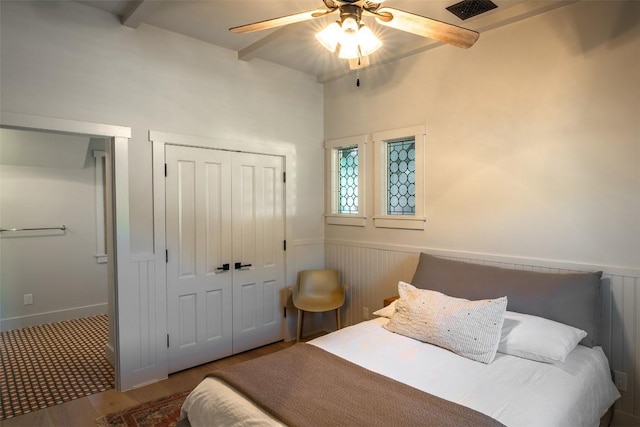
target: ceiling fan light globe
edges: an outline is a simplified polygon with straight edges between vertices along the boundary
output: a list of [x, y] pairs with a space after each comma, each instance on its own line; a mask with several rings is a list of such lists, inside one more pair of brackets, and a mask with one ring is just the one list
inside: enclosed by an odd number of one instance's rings
[[315, 35], [316, 39], [320, 42], [321, 45], [331, 52], [335, 52], [342, 33], [340, 26], [337, 22], [333, 22], [323, 30], [319, 32]]
[[343, 59], [347, 59], [356, 58], [360, 56], [357, 33], [358, 32], [346, 31], [342, 31], [339, 42], [340, 47], [339, 50], [339, 58]]
[[342, 25], [342, 30], [344, 33], [353, 34], [357, 33], [358, 29], [358, 23], [354, 17], [348, 16], [343, 20]]
[[358, 37], [358, 43], [360, 46], [360, 54], [363, 56], [367, 56], [371, 54], [377, 50], [382, 46], [382, 43], [374, 34], [369, 28], [363, 25], [358, 32], [357, 39]]

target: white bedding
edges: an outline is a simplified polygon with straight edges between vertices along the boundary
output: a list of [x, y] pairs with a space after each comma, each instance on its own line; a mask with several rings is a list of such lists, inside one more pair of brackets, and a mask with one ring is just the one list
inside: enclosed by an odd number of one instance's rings
[[[379, 318], [351, 326], [308, 342], [366, 368], [429, 393], [474, 409], [490, 416], [508, 426], [542, 426], [546, 427], [597, 426], [601, 417], [619, 396], [610, 378], [608, 363], [600, 347], [589, 348], [579, 345], [569, 355], [564, 363], [555, 365], [533, 361], [499, 353], [491, 364], [485, 364], [469, 360], [441, 348], [427, 344], [390, 332], [382, 327], [389, 319]], [[277, 421], [222, 383], [212, 378], [207, 378], [193, 391], [184, 404], [182, 417], [188, 417], [191, 426], [232, 425], [281, 425]]]

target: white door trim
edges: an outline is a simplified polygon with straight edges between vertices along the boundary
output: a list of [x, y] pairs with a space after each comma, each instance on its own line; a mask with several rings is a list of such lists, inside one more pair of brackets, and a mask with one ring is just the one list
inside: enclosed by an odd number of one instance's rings
[[[286, 184], [284, 189], [285, 209], [285, 239], [290, 242], [294, 241], [293, 230], [293, 219], [295, 215], [296, 173], [296, 160], [294, 144], [280, 141], [242, 141], [175, 134], [150, 130], [149, 135], [149, 140], [152, 144], [153, 162], [153, 211], [154, 247], [156, 295], [166, 295], [167, 291], [166, 265], [165, 258], [166, 245], [165, 178], [164, 174], [165, 156], [165, 144], [178, 145], [270, 155], [280, 156], [284, 157], [284, 170], [286, 174]], [[166, 346], [167, 325], [166, 298], [162, 300], [158, 297], [158, 304], [156, 308], [157, 318], [157, 344], [158, 363], [163, 362], [165, 370], [168, 375], [168, 350]], [[294, 246], [290, 243], [285, 254], [285, 277], [286, 283], [292, 283], [295, 277], [294, 264]]]
[[115, 383], [116, 390], [120, 391], [130, 388], [131, 370], [126, 361], [131, 359], [130, 353], [136, 350], [126, 343], [136, 343], [131, 338], [136, 332], [121, 326], [126, 325], [126, 318], [132, 314], [123, 303], [127, 298], [130, 256], [129, 212], [128, 173], [128, 142], [131, 137], [131, 129], [126, 127], [56, 118], [38, 116], [2, 111], [0, 115], [0, 127], [5, 128], [43, 131], [105, 138], [110, 140], [106, 150], [110, 163], [107, 167], [107, 188], [112, 189], [107, 195], [107, 228], [108, 264], [109, 276], [108, 280], [110, 305], [113, 306], [109, 314], [114, 324], [109, 326], [113, 334]]

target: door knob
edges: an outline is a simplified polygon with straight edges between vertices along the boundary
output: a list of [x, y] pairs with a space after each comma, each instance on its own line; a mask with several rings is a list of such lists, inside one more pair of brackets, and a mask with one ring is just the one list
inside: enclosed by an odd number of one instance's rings
[[252, 264], [243, 264], [240, 262], [236, 262], [235, 264], [235, 268], [236, 270], [252, 266]]
[[223, 267], [220, 267], [216, 268], [217, 273], [218, 272], [222, 271], [226, 271], [230, 270], [230, 264], [228, 263], [226, 263], [221, 266]]

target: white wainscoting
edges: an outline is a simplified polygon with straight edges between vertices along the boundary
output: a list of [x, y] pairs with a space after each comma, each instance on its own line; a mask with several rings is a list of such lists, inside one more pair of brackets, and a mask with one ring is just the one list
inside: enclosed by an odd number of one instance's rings
[[129, 273], [131, 278], [127, 286], [137, 289], [135, 302], [130, 300], [130, 304], [138, 308], [135, 316], [129, 317], [126, 327], [131, 330], [135, 330], [137, 336], [135, 351], [131, 352], [132, 360], [128, 361], [131, 367], [132, 378], [130, 382], [133, 388], [142, 386], [167, 377], [166, 365], [166, 340], [162, 336], [162, 329], [166, 333], [166, 329], [161, 321], [166, 316], [165, 289], [159, 289], [156, 277], [156, 254], [132, 254]]
[[136, 256], [132, 255], [132, 262], [130, 271], [132, 282], [138, 289], [138, 300], [136, 305], [139, 309], [137, 319], [136, 329], [139, 333], [138, 349], [139, 355], [137, 369], [142, 369], [157, 364], [157, 355], [155, 349], [155, 335], [156, 325], [155, 321], [156, 317], [155, 306], [156, 293], [154, 272], [155, 266], [154, 256], [150, 254], [147, 256]]
[[620, 420], [622, 425], [640, 425], [640, 346], [640, 269], [581, 264], [549, 260], [528, 259], [504, 256], [441, 250], [429, 248], [407, 247], [366, 242], [351, 242], [328, 239], [325, 243], [325, 267], [339, 270], [345, 283], [349, 285], [347, 299], [343, 312], [343, 322], [347, 326], [364, 320], [363, 307], [370, 313], [382, 307], [384, 298], [397, 294], [398, 280], [411, 281], [421, 251], [447, 258], [501, 267], [544, 272], [603, 271], [603, 285], [602, 289], [603, 303], [603, 325], [602, 346], [609, 359], [612, 369], [627, 374], [627, 390], [616, 404], [616, 420]]
[[291, 273], [291, 277], [288, 277], [288, 281], [291, 285], [295, 283], [297, 272], [302, 270], [313, 269], [324, 269], [324, 239], [320, 238], [318, 239], [294, 240], [291, 245], [294, 252], [294, 268], [286, 270]]

